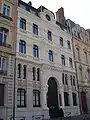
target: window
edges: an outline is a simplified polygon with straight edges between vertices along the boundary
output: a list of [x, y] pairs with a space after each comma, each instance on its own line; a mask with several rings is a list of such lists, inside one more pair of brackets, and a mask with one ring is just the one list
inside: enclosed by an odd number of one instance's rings
[[61, 55], [61, 59], [62, 65], [65, 65], [65, 56], [63, 55]]
[[18, 64], [17, 76], [17, 78], [21, 78], [21, 64]]
[[64, 85], [64, 73], [62, 73], [62, 82]]
[[69, 106], [69, 94], [66, 92], [64, 92], [64, 100], [65, 106]]
[[8, 29], [2, 28], [0, 28], [0, 45], [6, 45], [8, 40]]
[[52, 61], [53, 63], [53, 51], [49, 50], [49, 54], [48, 52], [49, 57], [49, 61]]
[[82, 81], [83, 80], [82, 73], [82, 67], [80, 65], [79, 70], [79, 80]]
[[73, 84], [72, 77], [72, 75], [70, 75], [71, 86]]
[[23, 65], [23, 79], [26, 79], [26, 65]]
[[18, 89], [17, 92], [17, 107], [26, 107], [26, 93], [25, 89]]
[[33, 90], [33, 107], [40, 107], [40, 91], [38, 90]]
[[26, 20], [22, 18], [20, 18], [20, 28], [26, 30]]
[[48, 34], [48, 40], [52, 41], [52, 35], [51, 31], [48, 31], [47, 36]]
[[35, 80], [35, 77], [36, 69], [37, 68], [33, 67], [33, 80]]
[[72, 58], [69, 57], [69, 61], [70, 67], [73, 67]]
[[75, 87], [75, 76], [73, 76], [73, 84]]
[[37, 45], [33, 45], [33, 56], [35, 57], [39, 57], [38, 46]]
[[68, 85], [67, 76], [67, 74], [65, 74], [65, 84]]
[[76, 52], [78, 60], [80, 60], [80, 55], [79, 48], [76, 48]]
[[3, 15], [10, 17], [10, 6], [6, 5], [8, 4], [3, 4]]
[[68, 49], [71, 49], [70, 43], [71, 42], [67, 40], [67, 45]]
[[0, 56], [0, 71], [5, 72], [7, 71], [7, 59], [3, 57]]
[[72, 93], [73, 101], [73, 106], [77, 106], [77, 100], [76, 93]]
[[33, 23], [33, 34], [39, 35], [38, 34], [38, 26], [37, 25]]
[[60, 37], [60, 45], [63, 46], [63, 39], [64, 38]]
[[4, 106], [4, 84], [0, 84], [0, 106]]
[[37, 68], [37, 81], [40, 81], [40, 68]]
[[84, 52], [85, 54], [85, 62], [88, 63], [87, 54], [88, 53]]
[[22, 40], [20, 40], [19, 47], [19, 52], [22, 53], [26, 53], [26, 42]]

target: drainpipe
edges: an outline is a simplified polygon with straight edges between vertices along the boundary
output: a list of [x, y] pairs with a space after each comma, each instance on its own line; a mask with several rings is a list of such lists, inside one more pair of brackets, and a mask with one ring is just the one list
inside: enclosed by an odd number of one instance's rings
[[77, 84], [78, 92], [79, 102], [80, 114], [82, 113], [81, 104], [81, 96], [79, 87], [78, 78], [77, 71], [77, 67], [75, 59], [75, 53], [74, 48], [73, 35], [72, 36], [72, 45], [74, 58], [74, 62], [76, 74]]

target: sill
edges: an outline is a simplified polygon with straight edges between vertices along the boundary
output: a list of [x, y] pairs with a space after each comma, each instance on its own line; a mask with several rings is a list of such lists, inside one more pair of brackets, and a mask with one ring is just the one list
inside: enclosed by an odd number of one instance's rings
[[17, 106], [17, 108], [26, 108], [26, 106]]
[[1, 13], [0, 12], [0, 16], [8, 20], [12, 21], [12, 18]]
[[19, 28], [19, 31], [25, 33], [26, 35], [27, 31], [25, 29]]
[[33, 107], [41, 107], [41, 105], [33, 105]]
[[11, 45], [9, 44], [0, 43], [0, 46], [11, 48]]
[[19, 51], [19, 55], [22, 57], [26, 57], [25, 58], [27, 57], [26, 53], [20, 53]]
[[40, 37], [36, 34], [33, 34], [33, 37], [39, 38]]
[[33, 57], [33, 60], [40, 61], [40, 58], [38, 57]]

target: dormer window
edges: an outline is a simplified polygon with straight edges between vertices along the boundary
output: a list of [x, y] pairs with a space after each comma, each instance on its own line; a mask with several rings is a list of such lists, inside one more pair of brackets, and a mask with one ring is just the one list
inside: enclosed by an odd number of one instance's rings
[[51, 21], [51, 19], [49, 15], [47, 13], [46, 15], [46, 19], [49, 21]]

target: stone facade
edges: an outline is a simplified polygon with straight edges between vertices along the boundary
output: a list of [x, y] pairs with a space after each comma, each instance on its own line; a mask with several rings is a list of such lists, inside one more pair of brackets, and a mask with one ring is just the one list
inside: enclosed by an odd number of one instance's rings
[[[19, 3], [18, 10], [17, 31], [17, 39], [16, 60], [16, 110], [16, 117], [24, 117], [28, 120], [33, 118], [34, 117], [40, 117], [49, 118], [50, 116], [50, 109], [47, 104], [47, 96], [49, 88], [50, 87], [48, 83], [50, 78], [54, 79], [57, 85], [57, 89], [58, 107], [62, 107], [66, 115], [68, 113], [66, 112], [71, 112], [71, 115], [75, 115], [80, 113], [79, 111], [79, 107], [78, 92], [76, 75], [74, 63], [73, 53], [72, 42], [72, 38], [71, 34], [68, 33], [68, 29], [62, 24], [61, 24], [57, 21], [56, 21], [54, 13], [53, 13], [47, 9], [45, 7], [41, 6], [37, 9], [32, 6], [30, 2], [28, 4], [22, 1]], [[39, 91], [40, 95], [40, 105], [38, 106], [34, 106], [34, 95], [33, 91], [35, 90]], [[65, 104], [64, 96], [64, 92], [67, 92], [69, 101], [68, 106], [66, 105]], [[72, 93], [75, 93], [77, 102], [75, 106], [74, 107], [73, 102]], [[62, 65], [61, 55], [65, 55], [65, 65]], [[38, 53], [34, 53], [33, 48], [34, 45], [38, 46]], [[25, 91], [23, 96], [24, 100], [24, 105], [21, 96], [21, 92], [19, 91]], [[40, 71], [39, 77], [40, 77], [38, 81], [37, 75], [37, 71], [38, 67]], [[51, 50], [53, 54], [53, 58], [48, 54], [49, 50]], [[60, 37], [64, 38], [63, 39], [63, 45], [60, 45]], [[36, 69], [34, 81], [33, 78], [33, 71], [34, 71], [33, 67]], [[22, 46], [20, 42], [24, 42], [24, 50], [20, 47]], [[36, 31], [33, 30], [34, 24], [37, 29], [35, 29]], [[69, 58], [72, 58], [71, 65], [70, 64]], [[47, 35], [49, 30], [50, 40]], [[21, 25], [22, 20], [25, 24]], [[63, 83], [63, 79], [62, 75], [64, 75], [64, 81]], [[26, 66], [26, 70], [24, 68], [23, 70], [24, 65]], [[25, 75], [27, 77], [22, 77]], [[25, 72], [26, 71], [26, 75], [24, 74]], [[75, 84], [72, 82], [73, 80]], [[65, 79], [67, 82], [66, 84]], [[69, 40], [69, 45], [68, 43]], [[20, 101], [21, 98], [21, 103]], [[66, 78], [65, 77], [66, 74]]]
[[15, 29], [16, 25], [16, 14], [17, 4], [17, 0], [16, 1], [8, 0], [10, 1], [6, 0], [0, 0], [0, 119], [6, 120], [11, 117], [12, 117], [13, 113], [12, 111], [13, 107], [13, 93], [14, 77], [14, 72], [15, 56], [15, 45], [16, 27]]
[[79, 97], [81, 113], [89, 113], [90, 111], [90, 104], [89, 106], [90, 100], [90, 93], [89, 95], [90, 91], [90, 32], [87, 30], [86, 30], [73, 22], [70, 20], [68, 20], [68, 24], [70, 28], [70, 31], [73, 35], [72, 39], [73, 43], [74, 52], [75, 62], [76, 69], [78, 82], [79, 90]]

